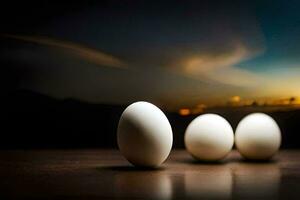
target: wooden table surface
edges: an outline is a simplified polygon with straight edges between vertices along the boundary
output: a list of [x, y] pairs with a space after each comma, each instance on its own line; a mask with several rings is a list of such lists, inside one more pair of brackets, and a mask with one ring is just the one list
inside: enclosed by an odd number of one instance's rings
[[167, 161], [157, 170], [143, 169], [138, 169], [132, 166], [115, 150], [33, 150], [27, 151], [20, 150], [16, 151], [0, 151], [0, 199], [126, 199], [251, 199], [300, 199], [300, 151], [292, 150], [279, 152], [272, 161], [256, 163], [244, 161], [237, 152], [233, 151], [226, 159], [219, 163], [202, 163], [196, 162], [183, 150], [173, 150]]

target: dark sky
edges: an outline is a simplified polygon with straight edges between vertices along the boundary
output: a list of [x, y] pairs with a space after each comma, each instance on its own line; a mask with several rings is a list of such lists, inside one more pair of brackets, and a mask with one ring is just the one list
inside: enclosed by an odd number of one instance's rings
[[11, 1], [0, 6], [1, 24], [1, 46], [2, 88], [25, 88], [59, 98], [73, 98], [96, 103], [128, 103], [138, 100], [147, 100], [169, 109], [173, 109], [200, 104], [215, 105], [224, 103], [233, 96], [239, 96], [243, 99], [276, 99], [300, 96], [300, 70], [299, 61], [300, 23], [300, 1], [152, 1], [126, 1], [84, 1], [80, 2], [48, 1]]

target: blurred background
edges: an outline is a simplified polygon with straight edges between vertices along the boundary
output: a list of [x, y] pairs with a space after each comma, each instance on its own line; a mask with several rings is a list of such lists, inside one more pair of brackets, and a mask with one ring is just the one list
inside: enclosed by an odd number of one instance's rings
[[246, 115], [253, 112], [263, 112], [271, 115], [279, 124], [283, 135], [282, 148], [300, 148], [300, 142], [300, 109], [300, 2], [279, 0], [247, 1], [145, 1], [125, 0], [68, 2], [70, 1], [12, 1], [1, 3], [0, 12], [0, 149], [63, 148], [116, 148], [116, 131], [119, 118], [125, 107], [136, 101], [148, 101], [155, 104], [165, 112], [172, 126], [174, 134], [174, 148], [183, 148], [184, 131], [191, 120], [202, 113], [218, 113], [227, 119], [235, 129], [239, 121]]

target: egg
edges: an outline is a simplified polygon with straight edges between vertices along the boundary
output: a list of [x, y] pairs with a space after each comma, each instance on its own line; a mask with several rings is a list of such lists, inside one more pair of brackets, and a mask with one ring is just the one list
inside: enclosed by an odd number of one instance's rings
[[147, 102], [140, 101], [132, 104], [127, 107], [122, 114], [119, 121], [117, 133], [117, 141], [119, 149], [122, 155], [131, 163], [136, 166], [151, 167], [156, 167], [163, 163], [166, 159], [171, 151], [173, 140], [172, 128], [166, 116], [159, 108], [152, 104]]
[[236, 129], [235, 136], [235, 140], [237, 149], [245, 158], [252, 159], [268, 159], [272, 157], [278, 150], [280, 146], [281, 142], [281, 133], [280, 129], [275, 120], [268, 115], [263, 113], [252, 113], [241, 120], [238, 125]]
[[189, 153], [195, 158], [200, 160], [209, 161], [216, 161], [221, 159], [225, 157], [229, 153], [233, 146], [234, 141], [234, 137], [233, 130], [230, 124], [222, 117], [216, 114], [203, 114], [194, 119], [188, 126], [186, 130], [184, 139], [186, 148]]

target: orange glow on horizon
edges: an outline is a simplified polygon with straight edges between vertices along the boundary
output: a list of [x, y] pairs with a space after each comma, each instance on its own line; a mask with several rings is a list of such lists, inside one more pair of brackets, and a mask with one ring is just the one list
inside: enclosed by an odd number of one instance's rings
[[191, 114], [191, 113], [190, 109], [186, 108], [183, 108], [179, 110], [179, 114], [183, 116], [186, 116]]
[[241, 97], [236, 95], [237, 96], [233, 96], [230, 98], [230, 102], [235, 103], [237, 103], [241, 101]]

